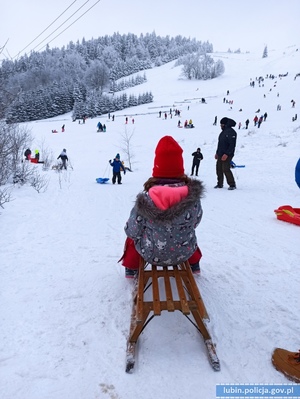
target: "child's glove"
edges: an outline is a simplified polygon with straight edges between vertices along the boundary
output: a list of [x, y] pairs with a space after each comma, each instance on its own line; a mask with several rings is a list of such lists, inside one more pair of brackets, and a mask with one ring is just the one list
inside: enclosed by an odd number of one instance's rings
[[111, 160], [109, 160], [109, 163], [111, 163]]

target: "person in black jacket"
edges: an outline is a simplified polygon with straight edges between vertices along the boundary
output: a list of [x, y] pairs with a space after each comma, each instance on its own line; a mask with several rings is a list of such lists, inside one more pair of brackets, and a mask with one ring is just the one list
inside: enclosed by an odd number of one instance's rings
[[232, 128], [237, 124], [234, 120], [225, 117], [221, 119], [220, 123], [222, 131], [221, 132], [218, 139], [218, 144], [215, 156], [216, 162], [217, 185], [213, 188], [223, 188], [224, 174], [225, 176], [230, 190], [236, 189], [236, 184], [230, 166], [235, 151], [237, 135], [236, 131]]
[[57, 159], [61, 158], [60, 159], [62, 160], [62, 164], [60, 168], [61, 169], [63, 168], [67, 170], [66, 160], [67, 161], [68, 161], [68, 157], [66, 153], [66, 149], [63, 149], [63, 150], [60, 155], [59, 155]]
[[196, 176], [198, 176], [198, 172], [201, 160], [203, 160], [203, 156], [200, 148], [197, 148], [197, 151], [192, 153], [193, 158], [193, 162], [192, 167], [191, 176], [193, 176], [195, 168], [196, 168]]
[[29, 161], [31, 157], [31, 150], [28, 148], [27, 148], [24, 154], [25, 157], [26, 158], [24, 159]]

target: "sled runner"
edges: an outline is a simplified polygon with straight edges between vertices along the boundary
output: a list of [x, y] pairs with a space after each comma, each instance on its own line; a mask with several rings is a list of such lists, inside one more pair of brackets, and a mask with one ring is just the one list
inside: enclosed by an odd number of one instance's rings
[[109, 180], [109, 178], [96, 178], [96, 182], [100, 184], [104, 184], [108, 182]]
[[300, 225], [300, 208], [294, 208], [288, 205], [283, 205], [285, 206], [280, 206], [278, 209], [274, 210], [278, 220], [280, 220], [294, 224], [299, 225]]
[[[141, 258], [138, 276], [135, 280], [135, 286], [133, 292], [133, 301], [129, 337], [127, 342], [126, 363], [126, 372], [131, 372], [135, 366], [136, 347], [138, 338], [149, 322], [156, 316], [160, 316], [162, 311], [175, 312], [173, 311], [178, 310], [191, 321], [203, 337], [210, 363], [215, 371], [220, 370], [220, 363], [216, 353], [215, 347], [205, 324], [209, 319], [206, 309], [193, 275], [188, 261], [169, 267], [164, 267], [148, 264]], [[152, 298], [146, 301], [145, 293], [152, 286]], [[159, 284], [159, 279], [163, 280], [163, 284]]]

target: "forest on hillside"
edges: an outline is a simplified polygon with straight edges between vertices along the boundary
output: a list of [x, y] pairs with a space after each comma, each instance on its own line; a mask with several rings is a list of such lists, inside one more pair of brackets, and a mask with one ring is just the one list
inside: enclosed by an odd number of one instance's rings
[[[3, 60], [0, 69], [0, 118], [5, 119], [7, 123], [15, 123], [50, 118], [73, 110], [73, 118], [91, 117], [145, 103], [151, 102], [153, 98], [152, 93], [146, 92], [137, 96], [123, 94], [119, 96], [115, 93], [126, 88], [141, 84], [147, 80], [145, 70], [158, 66], [192, 53], [204, 54], [213, 52], [213, 46], [208, 42], [202, 42], [195, 39], [185, 38], [179, 35], [174, 38], [158, 36], [154, 33], [137, 36], [133, 34], [121, 35], [117, 33], [88, 41], [84, 39], [75, 43], [71, 42], [64, 48], [47, 48], [42, 52], [34, 52], [25, 55], [16, 60]], [[137, 72], [135, 78], [125, 78]], [[137, 73], [144, 71], [142, 75]]]

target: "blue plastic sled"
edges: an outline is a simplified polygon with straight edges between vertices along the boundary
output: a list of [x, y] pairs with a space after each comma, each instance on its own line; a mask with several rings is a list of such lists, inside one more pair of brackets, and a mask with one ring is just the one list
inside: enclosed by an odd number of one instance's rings
[[108, 182], [109, 180], [109, 178], [96, 178], [96, 182], [100, 184], [104, 184]]
[[246, 166], [244, 165], [236, 165], [232, 160], [230, 164], [231, 166], [231, 168], [243, 168]]

